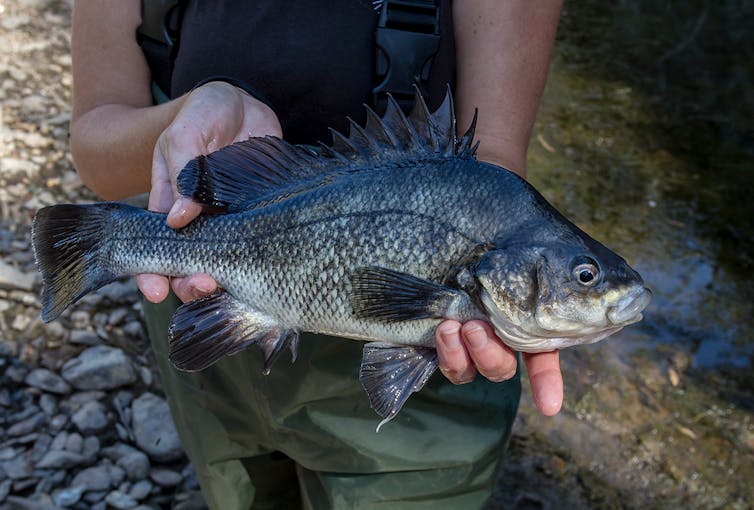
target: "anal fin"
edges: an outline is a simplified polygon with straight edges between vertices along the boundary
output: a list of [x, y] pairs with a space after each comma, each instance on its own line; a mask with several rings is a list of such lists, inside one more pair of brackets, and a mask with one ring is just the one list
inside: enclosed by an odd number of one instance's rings
[[360, 376], [360, 381], [368, 396], [371, 406], [383, 419], [377, 427], [377, 431], [396, 416], [411, 394], [420, 391], [437, 367], [437, 354], [435, 348], [401, 345], [379, 342], [374, 342], [364, 345]]
[[265, 372], [268, 373], [271, 365], [286, 345], [290, 347], [295, 361], [298, 333], [292, 330], [284, 330], [270, 317], [240, 302], [224, 291], [210, 295], [184, 304], [178, 308], [173, 317], [169, 330], [169, 358], [176, 368], [187, 371], [197, 371], [205, 369], [225, 356], [235, 354], [255, 343], [259, 344], [265, 355]]

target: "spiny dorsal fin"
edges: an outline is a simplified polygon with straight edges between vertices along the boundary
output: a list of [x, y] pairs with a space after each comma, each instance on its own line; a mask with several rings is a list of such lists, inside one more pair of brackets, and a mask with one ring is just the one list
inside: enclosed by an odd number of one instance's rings
[[288, 196], [293, 189], [299, 192], [318, 187], [330, 181], [329, 177], [338, 172], [360, 171], [391, 163], [405, 164], [415, 161], [456, 157], [463, 158], [473, 157], [476, 149], [472, 144], [476, 122], [476, 112], [470, 128], [459, 140], [456, 135], [456, 122], [451, 92], [449, 86], [444, 100], [436, 112], [431, 114], [417, 87], [415, 103], [412, 111], [407, 118], [393, 97], [388, 97], [386, 113], [381, 119], [367, 107], [367, 123], [363, 128], [350, 119], [348, 137], [332, 129], [333, 144], [329, 146], [322, 144], [316, 149], [292, 145], [276, 137], [254, 138], [225, 147], [206, 156], [200, 156], [189, 162], [178, 177], [178, 189], [181, 194], [213, 208], [234, 212], [251, 208], [258, 204]]

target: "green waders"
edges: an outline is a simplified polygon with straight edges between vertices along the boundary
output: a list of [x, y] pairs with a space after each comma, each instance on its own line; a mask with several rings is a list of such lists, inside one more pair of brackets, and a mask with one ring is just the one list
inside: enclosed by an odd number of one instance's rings
[[481, 507], [490, 494], [503, 450], [510, 435], [520, 395], [520, 375], [505, 383], [491, 383], [479, 376], [474, 383], [454, 386], [437, 373], [419, 393], [413, 394], [396, 418], [375, 432], [380, 419], [371, 409], [358, 379], [362, 342], [316, 335], [302, 335], [297, 361], [292, 365], [284, 354], [266, 377], [262, 372], [262, 353], [253, 348], [226, 358], [202, 372], [188, 373], [176, 370], [168, 360], [166, 335], [172, 313], [179, 302], [173, 297], [158, 305], [145, 304], [147, 325], [176, 427], [197, 473], [204, 496], [211, 508], [220, 510], [284, 508], [329, 509], [472, 509]]

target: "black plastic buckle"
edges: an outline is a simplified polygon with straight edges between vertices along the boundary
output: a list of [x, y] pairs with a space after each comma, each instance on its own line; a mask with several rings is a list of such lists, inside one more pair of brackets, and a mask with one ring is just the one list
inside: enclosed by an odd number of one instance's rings
[[428, 80], [433, 59], [439, 48], [440, 39], [439, 28], [439, 9], [435, 0], [385, 0], [376, 31], [376, 80], [378, 84], [373, 90], [375, 107], [379, 113], [384, 112], [388, 93], [394, 97], [406, 112], [413, 106], [415, 85], [419, 86], [421, 93], [426, 94], [424, 85]]

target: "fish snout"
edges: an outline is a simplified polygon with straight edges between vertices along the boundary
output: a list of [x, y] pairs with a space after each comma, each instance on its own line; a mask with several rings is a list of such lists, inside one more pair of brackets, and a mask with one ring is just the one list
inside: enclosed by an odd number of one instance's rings
[[618, 303], [609, 309], [607, 315], [608, 319], [614, 324], [624, 324], [640, 320], [640, 314], [649, 303], [651, 299], [652, 295], [651, 291], [647, 288], [639, 288], [634, 291], [629, 293], [618, 301]]

